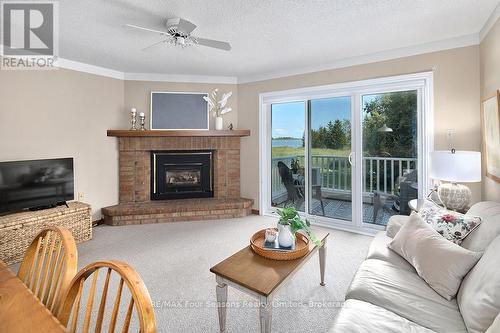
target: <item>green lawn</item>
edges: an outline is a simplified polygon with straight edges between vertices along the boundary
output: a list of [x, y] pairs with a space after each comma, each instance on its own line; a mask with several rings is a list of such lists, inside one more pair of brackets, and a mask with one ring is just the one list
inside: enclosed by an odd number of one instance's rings
[[[272, 158], [278, 157], [295, 156], [304, 156], [304, 147], [272, 147]], [[347, 157], [351, 151], [347, 149], [341, 149], [343, 150], [338, 149], [318, 148], [312, 148], [312, 155], [317, 155], [338, 156], [342, 156]]]

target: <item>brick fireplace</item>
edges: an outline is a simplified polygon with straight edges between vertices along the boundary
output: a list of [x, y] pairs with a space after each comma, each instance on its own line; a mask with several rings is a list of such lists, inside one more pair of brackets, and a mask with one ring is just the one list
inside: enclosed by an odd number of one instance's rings
[[[119, 141], [119, 205], [102, 208], [105, 224], [116, 225], [201, 220], [241, 217], [251, 214], [252, 200], [240, 198], [240, 137], [249, 135], [249, 131], [244, 130], [224, 131], [117, 131], [109, 130], [107, 136], [117, 136]], [[210, 153], [210, 188], [201, 189], [200, 185], [206, 185], [206, 174], [203, 184], [196, 177], [206, 171], [199, 165], [203, 162], [198, 159], [200, 153]], [[156, 177], [160, 178], [161, 185], [167, 187], [159, 196], [155, 194], [154, 154], [167, 156], [167, 160], [160, 165], [156, 164], [157, 168], [167, 165], [167, 169], [157, 173]], [[173, 185], [179, 185], [176, 193], [171, 193]], [[174, 166], [176, 161], [182, 161], [179, 156], [188, 158]], [[189, 189], [180, 194], [183, 186]]]

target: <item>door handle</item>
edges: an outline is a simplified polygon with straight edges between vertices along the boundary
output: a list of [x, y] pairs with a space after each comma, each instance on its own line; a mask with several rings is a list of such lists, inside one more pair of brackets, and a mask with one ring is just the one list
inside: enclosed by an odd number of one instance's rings
[[351, 166], [354, 166], [352, 158], [353, 156], [353, 152], [351, 152], [348, 156], [348, 160]]

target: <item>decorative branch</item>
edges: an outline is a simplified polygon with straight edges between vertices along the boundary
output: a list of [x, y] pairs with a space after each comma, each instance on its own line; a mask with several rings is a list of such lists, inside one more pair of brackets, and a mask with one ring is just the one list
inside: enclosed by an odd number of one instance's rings
[[203, 99], [208, 102], [210, 112], [212, 113], [214, 117], [219, 117], [223, 115], [232, 111], [232, 108], [226, 106], [229, 99], [232, 95], [232, 92], [224, 93], [219, 99], [219, 93], [218, 89], [216, 89], [207, 96], [204, 96]]

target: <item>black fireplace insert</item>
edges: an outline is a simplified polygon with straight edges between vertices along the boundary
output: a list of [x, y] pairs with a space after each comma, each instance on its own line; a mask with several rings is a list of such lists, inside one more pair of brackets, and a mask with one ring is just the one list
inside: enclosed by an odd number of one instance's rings
[[151, 153], [151, 200], [161, 200], [191, 198], [200, 198], [213, 197], [213, 188], [212, 151], [155, 151]]

